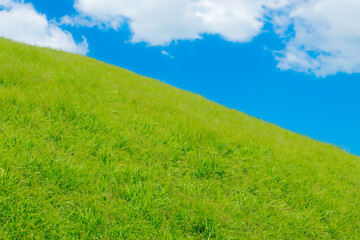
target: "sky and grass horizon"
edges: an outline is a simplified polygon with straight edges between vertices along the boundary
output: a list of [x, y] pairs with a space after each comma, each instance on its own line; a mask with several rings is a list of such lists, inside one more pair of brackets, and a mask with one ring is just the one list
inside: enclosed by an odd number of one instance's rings
[[360, 155], [360, 113], [359, 108], [360, 70], [360, 2], [351, 0], [340, 1], [336, 0], [225, 0], [221, 1], [211, 0], [154, 0], [120, 1], [104, 0], [70, 0], [60, 1], [28, 0], [22, 1], [0, 0], [0, 36], [39, 46], [45, 46], [85, 55], [135, 72], [201, 95], [213, 101], [318, 140], [334, 144], [353, 154]]

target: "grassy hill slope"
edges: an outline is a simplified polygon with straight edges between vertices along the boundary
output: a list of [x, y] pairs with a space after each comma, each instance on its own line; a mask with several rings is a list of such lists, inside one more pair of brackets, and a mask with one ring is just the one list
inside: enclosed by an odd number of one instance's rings
[[211, 102], [198, 95], [179, 90], [165, 84], [89, 58], [48, 49], [32, 47], [0, 38], [0, 239], [69, 239], [73, 238], [92, 239], [126, 238], [133, 239], [302, 239], [359, 238], [360, 230], [360, 159], [337, 148], [291, 132]]

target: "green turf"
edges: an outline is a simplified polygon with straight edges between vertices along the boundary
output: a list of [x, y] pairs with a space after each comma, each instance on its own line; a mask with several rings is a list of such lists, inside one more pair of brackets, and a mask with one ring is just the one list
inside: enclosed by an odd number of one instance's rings
[[165, 84], [89, 58], [48, 49], [32, 47], [0, 38], [0, 239], [262, 239], [356, 239], [360, 237], [360, 159], [328, 144], [321, 143], [211, 102], [200, 96], [180, 90]]

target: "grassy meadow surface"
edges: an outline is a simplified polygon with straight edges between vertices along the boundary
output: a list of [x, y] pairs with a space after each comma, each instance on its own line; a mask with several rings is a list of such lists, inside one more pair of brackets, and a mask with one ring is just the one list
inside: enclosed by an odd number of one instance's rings
[[89, 58], [48, 49], [32, 47], [0, 38], [0, 239], [251, 239], [360, 239], [360, 159], [328, 144], [321, 143], [211, 102], [200, 96], [174, 88], [165, 84]]

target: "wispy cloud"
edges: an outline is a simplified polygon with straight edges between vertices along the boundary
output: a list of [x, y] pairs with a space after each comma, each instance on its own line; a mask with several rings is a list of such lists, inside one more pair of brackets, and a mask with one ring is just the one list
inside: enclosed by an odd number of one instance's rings
[[164, 50], [161, 51], [162, 55], [164, 55], [170, 58], [174, 58], [174, 56], [168, 52]]
[[[348, 0], [308, 0], [300, 3], [294, 6], [285, 13], [274, 17], [274, 24], [277, 28], [278, 33], [286, 40], [286, 48], [276, 54], [276, 58], [279, 62], [278, 67], [284, 70], [292, 69], [301, 72], [312, 73], [318, 76], [325, 76], [335, 74], [339, 72], [350, 73], [360, 73], [360, 1]], [[293, 28], [293, 33], [287, 36], [283, 33]]]

